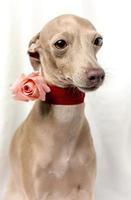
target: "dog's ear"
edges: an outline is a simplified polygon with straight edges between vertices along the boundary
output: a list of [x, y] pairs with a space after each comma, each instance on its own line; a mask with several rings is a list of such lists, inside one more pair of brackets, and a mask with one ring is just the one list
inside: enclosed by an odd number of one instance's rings
[[40, 46], [39, 40], [40, 34], [39, 32], [37, 35], [33, 37], [29, 44], [28, 49], [28, 53], [30, 60], [31, 63], [34, 69], [34, 70], [38, 70], [41, 64], [40, 59], [39, 51], [37, 50], [41, 47]]

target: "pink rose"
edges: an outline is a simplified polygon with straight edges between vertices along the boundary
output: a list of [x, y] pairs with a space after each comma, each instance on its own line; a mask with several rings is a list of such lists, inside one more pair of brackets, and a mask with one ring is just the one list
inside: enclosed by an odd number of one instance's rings
[[12, 90], [13, 98], [17, 100], [26, 101], [39, 99], [40, 100], [45, 101], [45, 99], [46, 93], [50, 92], [50, 89], [44, 80], [44, 79], [40, 74], [39, 72], [33, 72], [27, 76], [23, 74], [20, 76], [12, 86], [11, 88]]

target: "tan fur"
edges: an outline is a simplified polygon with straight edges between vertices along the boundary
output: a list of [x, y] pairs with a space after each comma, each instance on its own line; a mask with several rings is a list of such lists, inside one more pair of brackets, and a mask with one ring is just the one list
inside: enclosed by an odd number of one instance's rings
[[[84, 114], [84, 104], [64, 106], [60, 105], [49, 105], [41, 101], [37, 101], [29, 115], [22, 125], [18, 128], [12, 141], [10, 152], [11, 152], [11, 159], [12, 173], [8, 191], [5, 199], [8, 200], [93, 200], [96, 171], [96, 160], [94, 148], [88, 124]], [[96, 53], [98, 49], [91, 44], [96, 34], [98, 34], [92, 24], [87, 20], [71, 15], [65, 15], [54, 19], [46, 25], [43, 30], [32, 39], [29, 45], [29, 51], [30, 59], [34, 69], [40, 68], [47, 82], [55, 84], [61, 87], [66, 87], [70, 85], [87, 87], [89, 83], [86, 80], [86, 74], [89, 68], [100, 68], [96, 60]], [[70, 46], [63, 52], [57, 51], [52, 45], [55, 40], [62, 37], [68, 39]], [[34, 58], [33, 53], [37, 54]]]

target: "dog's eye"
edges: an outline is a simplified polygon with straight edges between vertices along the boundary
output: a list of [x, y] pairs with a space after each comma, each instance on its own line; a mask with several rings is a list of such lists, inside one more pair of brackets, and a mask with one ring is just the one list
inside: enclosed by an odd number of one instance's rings
[[102, 46], [103, 44], [103, 38], [99, 36], [99, 37], [96, 38], [94, 42], [94, 45], [97, 46]]
[[66, 41], [62, 39], [60, 40], [59, 40], [56, 42], [55, 42], [54, 46], [58, 49], [64, 49], [67, 45]]

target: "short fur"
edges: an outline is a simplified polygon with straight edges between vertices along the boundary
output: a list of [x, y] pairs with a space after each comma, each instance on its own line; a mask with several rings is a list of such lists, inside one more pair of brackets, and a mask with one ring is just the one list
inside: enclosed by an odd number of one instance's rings
[[[62, 105], [50, 105], [37, 100], [27, 118], [17, 130], [12, 141], [10, 150], [12, 171], [8, 190], [5, 200], [93, 200], [96, 174], [96, 157], [92, 139], [88, 123], [84, 113], [84, 104], [64, 106]], [[94, 46], [93, 43], [94, 38], [98, 35], [99, 36], [94, 27], [88, 20], [72, 15], [64, 15], [54, 19], [45, 26], [30, 42], [28, 51], [32, 65], [35, 70], [41, 69], [43, 75], [48, 83], [63, 87], [75, 86], [79, 88], [90, 88], [90, 84], [87, 79], [88, 71], [92, 69], [98, 69], [100, 67], [96, 59], [96, 54], [98, 47]], [[54, 42], [61, 38], [67, 40], [68, 44], [67, 48], [61, 51], [56, 49], [54, 46]]]

